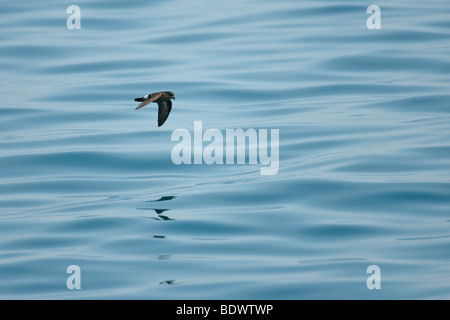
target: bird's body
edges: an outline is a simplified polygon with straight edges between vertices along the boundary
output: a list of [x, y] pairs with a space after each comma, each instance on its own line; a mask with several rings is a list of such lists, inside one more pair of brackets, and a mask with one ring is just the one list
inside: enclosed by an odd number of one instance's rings
[[170, 91], [161, 91], [163, 92], [158, 92], [150, 94], [140, 98], [135, 98], [135, 101], [141, 102], [136, 108], [136, 110], [141, 108], [152, 102], [156, 102], [158, 105], [158, 127], [162, 126], [168, 117], [170, 112], [172, 108], [172, 104], [171, 99], [175, 99], [174, 93]]

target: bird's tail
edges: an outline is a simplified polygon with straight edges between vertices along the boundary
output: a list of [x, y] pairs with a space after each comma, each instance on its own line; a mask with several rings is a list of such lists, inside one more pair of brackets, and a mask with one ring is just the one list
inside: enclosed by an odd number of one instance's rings
[[139, 102], [141, 102], [145, 100], [144, 97], [140, 97], [142, 98], [135, 98], [134, 101]]

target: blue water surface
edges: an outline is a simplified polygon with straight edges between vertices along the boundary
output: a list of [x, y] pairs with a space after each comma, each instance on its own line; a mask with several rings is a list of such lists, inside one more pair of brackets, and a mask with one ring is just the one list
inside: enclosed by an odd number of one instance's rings
[[[448, 0], [421, 1], [299, 0], [166, 1], [120, 0], [34, 1], [0, 1], [0, 299], [446, 299], [450, 298], [450, 5]], [[202, 121], [203, 129], [279, 129], [280, 166], [277, 175], [260, 175], [260, 165], [176, 165], [171, 161], [172, 131], [181, 128], [193, 131], [195, 121]], [[156, 104], [136, 111], [133, 99], [162, 89], [176, 92], [171, 115], [163, 126], [158, 129]], [[366, 25], [368, 5], [381, 7], [381, 29], [369, 30]], [[66, 7], [75, 4], [81, 8], [81, 29], [68, 29]], [[66, 283], [69, 265], [80, 266], [81, 289], [68, 290]], [[379, 265], [381, 289], [368, 290], [368, 266]]]

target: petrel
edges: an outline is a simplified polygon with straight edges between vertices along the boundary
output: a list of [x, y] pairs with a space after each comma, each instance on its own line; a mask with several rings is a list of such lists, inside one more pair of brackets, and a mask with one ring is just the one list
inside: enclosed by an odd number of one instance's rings
[[170, 112], [172, 108], [172, 103], [169, 99], [175, 99], [174, 93], [170, 91], [161, 91], [163, 92], [158, 92], [146, 95], [140, 98], [135, 98], [135, 101], [141, 102], [136, 108], [135, 110], [139, 109], [143, 107], [152, 102], [156, 102], [158, 105], [158, 127], [162, 126], [168, 117]]

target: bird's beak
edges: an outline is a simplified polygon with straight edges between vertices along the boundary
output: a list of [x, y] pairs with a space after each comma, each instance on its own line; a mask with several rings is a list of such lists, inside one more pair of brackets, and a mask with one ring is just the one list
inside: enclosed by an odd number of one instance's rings
[[176, 100], [174, 95], [173, 99]]

